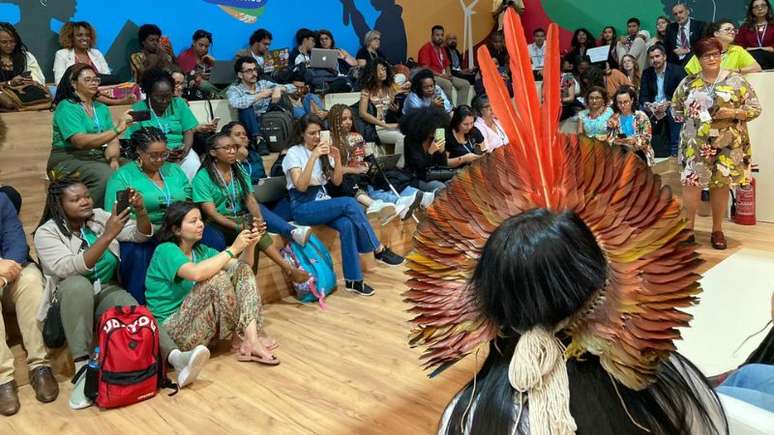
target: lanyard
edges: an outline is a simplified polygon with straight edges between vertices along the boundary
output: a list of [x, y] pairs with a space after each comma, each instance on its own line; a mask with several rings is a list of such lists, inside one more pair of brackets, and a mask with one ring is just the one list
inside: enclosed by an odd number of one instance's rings
[[172, 204], [172, 196], [161, 169], [159, 171], [159, 175], [162, 181], [163, 189], [161, 188], [149, 177], [140, 168], [140, 172], [147, 178], [148, 178], [153, 187], [161, 193], [164, 204], [168, 207]]
[[764, 47], [763, 43], [766, 35], [768, 26], [768, 21], [761, 29], [760, 26], [756, 26], [756, 36], [759, 48], [763, 48]]
[[227, 184], [223, 175], [219, 170], [220, 169], [215, 168], [215, 171], [220, 182], [223, 188], [225, 188], [228, 199], [227, 202], [226, 207], [231, 210], [233, 216], [237, 216], [236, 207], [237, 199], [237, 195], [233, 171], [232, 169], [229, 169], [230, 177], [230, 182]]
[[[169, 127], [165, 123], [163, 126], [160, 120], [160, 117], [158, 117], [152, 107], [149, 98], [147, 102], [148, 104], [149, 109], [151, 116], [151, 118], [154, 119], [158, 127], [165, 135], [169, 133]], [[170, 108], [168, 106], [164, 113]]]
[[92, 102], [93, 118], [90, 116], [85, 104], [82, 101], [80, 104], [84, 112], [87, 116], [87, 117], [93, 121], [98, 134], [99, 133], [102, 132], [101, 125], [96, 109], [96, 107]]

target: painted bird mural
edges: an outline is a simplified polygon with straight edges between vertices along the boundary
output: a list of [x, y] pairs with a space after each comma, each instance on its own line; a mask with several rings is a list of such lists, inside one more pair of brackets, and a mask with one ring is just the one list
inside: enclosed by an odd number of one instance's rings
[[216, 4], [227, 13], [242, 22], [248, 24], [254, 24], [257, 20], [264, 12], [264, 8], [269, 0], [203, 0], [207, 3]]

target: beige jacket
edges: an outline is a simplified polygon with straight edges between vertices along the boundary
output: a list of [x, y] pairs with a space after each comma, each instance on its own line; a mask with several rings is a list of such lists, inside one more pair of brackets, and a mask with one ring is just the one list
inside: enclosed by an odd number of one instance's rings
[[[86, 266], [84, 256], [85, 251], [81, 249], [83, 242], [78, 233], [68, 237], [60, 230], [54, 220], [49, 220], [37, 229], [34, 235], [34, 243], [41, 268], [43, 272], [45, 284], [43, 297], [38, 313], [38, 319], [42, 321], [46, 317], [53, 293], [56, 289], [59, 281], [75, 275], [84, 275], [93, 270]], [[145, 235], [139, 232], [135, 221], [130, 219], [116, 239], [112, 240], [108, 249], [120, 260], [120, 252], [119, 241], [143, 243], [153, 235]], [[104, 233], [106, 223], [111, 214], [101, 209], [94, 209], [94, 215], [85, 225], [99, 236]]]

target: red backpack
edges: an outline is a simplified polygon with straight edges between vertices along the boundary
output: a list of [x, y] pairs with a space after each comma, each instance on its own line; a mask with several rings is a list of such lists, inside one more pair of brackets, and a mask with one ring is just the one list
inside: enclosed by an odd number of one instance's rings
[[159, 327], [156, 320], [145, 306], [117, 306], [109, 309], [101, 316], [98, 332], [99, 354], [98, 359], [99, 367], [96, 378], [96, 388], [97, 392], [96, 403], [100, 408], [113, 408], [129, 405], [153, 397], [160, 388], [178, 388], [166, 377], [166, 366], [159, 347]]

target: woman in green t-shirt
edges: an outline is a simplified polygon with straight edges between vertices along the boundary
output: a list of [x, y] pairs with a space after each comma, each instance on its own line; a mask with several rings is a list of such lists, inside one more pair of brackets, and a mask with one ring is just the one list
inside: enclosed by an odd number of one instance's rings
[[201, 211], [193, 202], [178, 202], [170, 205], [158, 235], [160, 243], [153, 256], [146, 278], [147, 294], [147, 306], [177, 344], [183, 349], [191, 349], [198, 345], [206, 345], [214, 339], [234, 339], [234, 348], [239, 348], [238, 361], [252, 361], [268, 365], [276, 365], [280, 362], [272, 352], [277, 346], [276, 341], [262, 334], [261, 298], [251, 267], [254, 260], [254, 248], [264, 233], [256, 223], [249, 229], [242, 230], [229, 248], [219, 252], [201, 243], [204, 230]]
[[[55, 293], [60, 305], [60, 315], [65, 337], [75, 365], [76, 377], [69, 404], [74, 410], [90, 406], [91, 402], [84, 395], [85, 378], [79, 369], [86, 364], [92, 348], [94, 322], [111, 306], [138, 305], [137, 301], [119, 285], [118, 264], [122, 259], [119, 249], [119, 242], [130, 241], [139, 242], [147, 240], [152, 231], [141, 193], [134, 192], [130, 194], [128, 208], [119, 213], [114, 208], [112, 213], [94, 207], [94, 202], [85, 185], [76, 179], [68, 177], [51, 181], [41, 222], [34, 234], [35, 247], [45, 279], [44, 306], [41, 311], [48, 314], [48, 304]], [[192, 352], [181, 352], [162, 326], [160, 330], [160, 348], [165, 358], [178, 372], [178, 383], [181, 387], [192, 383], [209, 357], [209, 352], [205, 346], [192, 347]], [[134, 212], [136, 219], [130, 219], [130, 209]]]
[[149, 119], [137, 123], [129, 128], [126, 133], [126, 137], [130, 137], [137, 130], [149, 127], [156, 127], [165, 133], [169, 150], [167, 161], [178, 164], [190, 180], [193, 178], [200, 166], [199, 156], [192, 149], [194, 138], [194, 133], [198, 126], [198, 122], [185, 100], [179, 97], [174, 96], [174, 80], [168, 72], [158, 69], [150, 69], [144, 73], [140, 85], [147, 98], [143, 101], [136, 103], [132, 106], [132, 110], [149, 112]]
[[[237, 145], [227, 133], [218, 133], [210, 138], [207, 145], [207, 153], [200, 169], [192, 182], [193, 201], [200, 204], [208, 226], [223, 236], [223, 244], [213, 248], [224, 249], [226, 244], [233, 243], [241, 231], [251, 227], [254, 220], [258, 221], [264, 233], [255, 248], [262, 251], [283, 270], [283, 272], [292, 282], [299, 283], [307, 281], [310, 277], [305, 271], [296, 267], [285, 261], [278, 249], [274, 246], [271, 236], [266, 232], [266, 223], [263, 218], [260, 207], [253, 193], [253, 188], [249, 176], [237, 162]], [[257, 270], [257, 260], [253, 269]]]
[[113, 171], [118, 168], [120, 149], [116, 139], [126, 130], [132, 119], [126, 111], [115, 126], [107, 106], [95, 100], [100, 80], [92, 65], [76, 64], [66, 70], [59, 84], [54, 101], [55, 109], [53, 119], [52, 149], [47, 165], [47, 171], [54, 171], [65, 174], [78, 173], [81, 180], [89, 189], [94, 200], [99, 204], [103, 204], [105, 183]]

